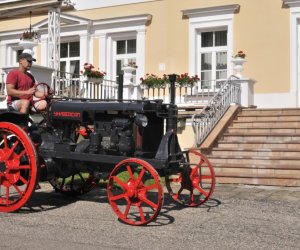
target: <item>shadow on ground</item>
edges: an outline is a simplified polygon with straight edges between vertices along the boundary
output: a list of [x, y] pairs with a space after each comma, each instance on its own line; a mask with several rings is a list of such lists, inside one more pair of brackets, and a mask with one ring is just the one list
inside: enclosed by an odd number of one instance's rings
[[[41, 189], [36, 191], [32, 196], [27, 204], [18, 211], [18, 213], [37, 213], [51, 210], [60, 208], [69, 205], [78, 201], [79, 200], [83, 201], [100, 203], [107, 204], [108, 202], [107, 193], [106, 188], [97, 186], [88, 193], [83, 195], [72, 196], [64, 194], [57, 192], [53, 189]], [[163, 226], [171, 224], [175, 221], [174, 217], [170, 215], [170, 211], [177, 211], [189, 208], [177, 203], [171, 198], [166, 191], [164, 194], [164, 202], [161, 210], [159, 214], [156, 219], [146, 226], [154, 227], [157, 226]], [[220, 201], [216, 199], [210, 199], [202, 205], [192, 209], [206, 209], [207, 211], [222, 204]]]

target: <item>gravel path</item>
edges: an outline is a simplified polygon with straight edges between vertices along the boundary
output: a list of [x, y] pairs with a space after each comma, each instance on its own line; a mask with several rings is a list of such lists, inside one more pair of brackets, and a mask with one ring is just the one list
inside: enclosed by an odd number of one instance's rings
[[49, 184], [41, 183], [42, 188], [35, 193], [27, 207], [16, 213], [0, 213], [0, 249], [128, 249], [269, 249], [299, 249], [300, 243], [300, 188], [277, 188], [230, 185], [218, 185], [213, 196], [204, 206], [196, 208], [183, 208], [173, 203], [166, 193], [164, 205], [156, 221], [144, 227], [136, 227], [125, 225], [118, 221], [108, 203], [105, 190], [97, 188], [86, 195], [76, 199], [54, 192]]

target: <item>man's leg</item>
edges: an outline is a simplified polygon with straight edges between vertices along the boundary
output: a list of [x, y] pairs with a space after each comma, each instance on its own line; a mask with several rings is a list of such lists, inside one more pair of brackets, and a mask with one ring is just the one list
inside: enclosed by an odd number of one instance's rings
[[34, 111], [41, 111], [45, 110], [47, 106], [47, 102], [44, 100], [38, 100], [40, 101], [37, 101], [34, 103], [34, 107], [31, 109]]
[[22, 113], [28, 113], [29, 111], [30, 101], [25, 99], [22, 99], [14, 101], [11, 105], [12, 108], [13, 106], [13, 109]]

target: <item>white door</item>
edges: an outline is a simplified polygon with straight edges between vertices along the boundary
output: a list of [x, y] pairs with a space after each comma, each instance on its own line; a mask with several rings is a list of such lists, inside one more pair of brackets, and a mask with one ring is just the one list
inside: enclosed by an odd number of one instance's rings
[[227, 76], [227, 71], [228, 67], [227, 63], [228, 59], [227, 34], [227, 29], [215, 29], [213, 30], [207, 30], [199, 32], [198, 41], [198, 52], [199, 50], [198, 59], [198, 66], [197, 73], [200, 75], [201, 83], [200, 89], [207, 90], [215, 92], [220, 88], [220, 84], [226, 80]]

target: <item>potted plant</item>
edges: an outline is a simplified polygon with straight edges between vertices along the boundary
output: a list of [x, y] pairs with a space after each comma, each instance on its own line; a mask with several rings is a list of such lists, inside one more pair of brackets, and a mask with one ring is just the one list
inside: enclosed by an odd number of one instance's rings
[[83, 80], [86, 82], [91, 82], [98, 83], [102, 82], [104, 77], [105, 77], [106, 73], [106, 72], [100, 70], [99, 68], [96, 70], [93, 64], [89, 63], [85, 63], [84, 65], [84, 69], [82, 71], [81, 69], [81, 74], [83, 74]]
[[177, 84], [181, 87], [186, 87], [195, 85], [193, 84], [197, 82], [201, 79], [197, 76], [199, 75], [192, 76], [189, 76], [188, 73], [183, 73], [185, 74], [177, 75], [176, 80]]
[[242, 78], [241, 72], [242, 72], [244, 68], [243, 65], [246, 62], [245, 57], [246, 59], [246, 55], [241, 49], [233, 58], [231, 61], [233, 64], [233, 68], [235, 72], [235, 75], [240, 78]]
[[166, 82], [167, 84], [169, 81], [168, 77], [164, 73], [163, 77], [160, 77], [154, 74], [146, 74], [145, 78], [140, 78], [141, 84], [143, 87], [150, 88], [161, 88], [166, 86]]
[[32, 31], [31, 29], [23, 32], [20, 38], [20, 40], [19, 45], [25, 50], [22, 52], [26, 53], [30, 53], [29, 54], [33, 55], [33, 48], [37, 45], [38, 41], [38, 36], [39, 36], [38, 32], [34, 31]]

